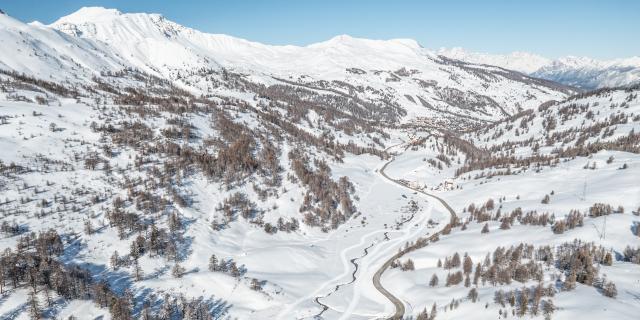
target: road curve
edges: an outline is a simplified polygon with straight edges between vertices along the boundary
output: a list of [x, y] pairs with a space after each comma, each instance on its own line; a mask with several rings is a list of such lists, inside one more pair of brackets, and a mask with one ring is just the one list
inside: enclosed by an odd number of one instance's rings
[[[390, 301], [392, 302], [395, 308], [395, 313], [387, 319], [403, 319], [405, 312], [405, 306], [403, 302], [383, 287], [380, 281], [382, 275], [389, 267], [393, 262], [408, 253], [420, 248], [424, 247], [439, 236], [444, 228], [452, 222], [450, 222], [439, 231], [427, 238], [418, 239], [415, 244], [404, 249], [395, 254], [386, 261], [375, 273], [373, 279], [373, 286]], [[441, 198], [433, 194], [428, 193], [422, 190], [411, 187], [401, 182], [386, 175], [384, 171], [389, 164], [395, 160], [395, 156], [384, 165], [378, 172], [386, 179], [404, 187], [431, 197], [439, 201], [447, 210], [451, 216], [451, 220], [455, 220], [456, 216], [455, 212], [447, 202]]]

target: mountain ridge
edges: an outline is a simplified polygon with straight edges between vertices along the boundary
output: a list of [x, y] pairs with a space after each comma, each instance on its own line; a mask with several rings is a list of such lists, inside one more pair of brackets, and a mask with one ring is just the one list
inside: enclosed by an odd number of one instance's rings
[[447, 124], [465, 119], [475, 123], [498, 120], [521, 110], [535, 107], [548, 100], [560, 99], [579, 90], [550, 82], [543, 82], [516, 72], [492, 66], [469, 63], [461, 64], [439, 56], [410, 39], [375, 40], [355, 38], [347, 35], [340, 35], [326, 41], [306, 46], [272, 46], [220, 34], [210, 34], [179, 25], [158, 14], [134, 13], [122, 13], [114, 9], [96, 8], [84, 8], [49, 25], [27, 24], [8, 17], [0, 22], [5, 27], [0, 29], [5, 35], [0, 38], [12, 39], [0, 59], [9, 70], [32, 73], [39, 78], [72, 81], [80, 84], [116, 69], [135, 69], [171, 81], [183, 88], [199, 94], [213, 94], [223, 89], [217, 81], [212, 82], [202, 77], [203, 73], [230, 71], [252, 79], [246, 79], [267, 86], [284, 83], [311, 88], [329, 89], [353, 96], [360, 100], [395, 106], [405, 110], [403, 120], [409, 121], [418, 117], [438, 119], [447, 118]]
[[[640, 56], [602, 61], [586, 57], [568, 56], [557, 59], [552, 59], [528, 52], [514, 52], [507, 54], [495, 54], [471, 52], [460, 47], [432, 49], [426, 48], [413, 39], [399, 38], [384, 40], [377, 40], [353, 37], [345, 34], [335, 36], [327, 40], [302, 46], [294, 45], [269, 45], [224, 34], [208, 33], [173, 22], [156, 13], [123, 13], [118, 10], [101, 7], [84, 7], [47, 25], [32, 21], [30, 26], [57, 30], [78, 38], [86, 38], [107, 43], [120, 43], [124, 47], [150, 52], [151, 58], [137, 58], [134, 64], [148, 72], [157, 71], [158, 65], [179, 66], [175, 60], [168, 59], [162, 54], [173, 54], [201, 66], [208, 64], [200, 60], [213, 59], [222, 66], [242, 65], [268, 72], [282, 71], [281, 77], [303, 67], [320, 73], [328, 71], [333, 66], [347, 62], [357, 64], [361, 61], [370, 61], [365, 65], [358, 65], [353, 67], [372, 69], [376, 66], [394, 68], [425, 58], [437, 59], [439, 55], [449, 58], [477, 64], [491, 65], [524, 73], [531, 76], [585, 89], [619, 86], [633, 84], [640, 80]], [[118, 52], [122, 56], [140, 56], [134, 51]], [[178, 44], [165, 42], [163, 38], [178, 40]], [[331, 56], [328, 60], [322, 61], [324, 56]]]
[[[471, 52], [459, 47], [434, 49], [425, 48], [413, 39], [399, 39], [378, 40], [358, 38], [347, 35], [337, 35], [327, 40], [302, 46], [292, 45], [270, 45], [222, 34], [206, 33], [169, 21], [160, 14], [132, 13], [123, 13], [117, 10], [100, 7], [84, 7], [69, 15], [62, 17], [48, 26], [73, 35], [80, 36], [95, 33], [90, 37], [104, 41], [114, 40], [104, 33], [97, 36], [95, 26], [118, 19], [128, 19], [140, 21], [150, 20], [168, 37], [179, 34], [190, 37], [196, 42], [205, 43], [207, 49], [230, 56], [240, 55], [248, 50], [259, 50], [261, 56], [278, 61], [278, 55], [297, 53], [299, 55], [314, 49], [337, 50], [345, 51], [347, 47], [361, 46], [376, 49], [390, 50], [400, 52], [405, 49], [417, 51], [423, 55], [432, 56], [443, 55], [449, 58], [474, 63], [493, 65], [527, 74], [536, 77], [586, 89], [592, 89], [628, 85], [640, 81], [640, 56], [607, 60], [598, 60], [586, 57], [570, 56], [552, 59], [533, 53], [516, 51], [508, 54], [494, 54]], [[287, 63], [280, 63], [280, 69], [293, 59], [289, 58], [281, 58]], [[245, 63], [252, 59], [252, 57], [245, 57]]]
[[574, 56], [570, 55], [556, 59], [552, 59], [526, 52], [514, 52], [507, 54], [496, 54], [471, 52], [459, 47], [452, 48], [440, 48], [436, 53], [455, 59], [475, 63], [494, 65], [521, 72], [537, 77], [587, 89], [631, 85], [640, 81], [640, 56], [636, 56], [606, 60], [600, 60], [587, 57]]

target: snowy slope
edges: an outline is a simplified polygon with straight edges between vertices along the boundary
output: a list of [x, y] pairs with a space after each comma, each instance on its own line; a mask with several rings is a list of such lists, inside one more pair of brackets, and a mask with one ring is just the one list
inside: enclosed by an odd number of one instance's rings
[[[348, 36], [338, 36], [325, 42], [304, 47], [288, 46], [271, 46], [219, 34], [208, 34], [176, 24], [157, 14], [135, 13], [121, 13], [116, 10], [96, 7], [82, 9], [53, 23], [49, 26], [77, 37], [92, 39], [107, 43], [119, 54], [142, 67], [146, 65], [156, 68], [170, 68], [175, 67], [192, 68], [202, 66], [210, 66], [206, 58], [217, 60], [226, 67], [240, 67], [243, 71], [254, 70], [277, 74], [283, 76], [293, 72], [297, 73], [308, 72], [315, 76], [338, 69], [341, 74], [347, 64], [356, 63], [352, 66], [367, 69], [377, 68], [395, 70], [399, 68], [405, 63], [415, 63], [422, 58], [414, 52], [419, 48], [418, 44], [410, 40], [377, 41], [352, 38]], [[312, 69], [302, 71], [303, 67]]]
[[[63, 73], [72, 81], [80, 82], [109, 70], [135, 69], [168, 80], [195, 93], [200, 92], [213, 93], [219, 84], [210, 81], [201, 74], [211, 71], [231, 70], [254, 82], [265, 85], [282, 84], [316, 88], [335, 91], [367, 102], [390, 105], [399, 110], [399, 117], [406, 121], [419, 117], [430, 118], [441, 125], [452, 125], [458, 129], [497, 120], [523, 109], [532, 108], [548, 100], [559, 99], [576, 91], [572, 88], [539, 80], [494, 67], [470, 64], [463, 65], [437, 56], [414, 41], [406, 39], [378, 40], [359, 39], [344, 35], [305, 47], [291, 46], [270, 46], [224, 35], [203, 33], [174, 23], [157, 14], [122, 13], [112, 9], [91, 7], [82, 9], [47, 26], [38, 23], [24, 24], [7, 16], [2, 16], [3, 41], [13, 44], [0, 57], [4, 68], [43, 78], [59, 77]], [[456, 123], [457, 119], [466, 119], [466, 123]], [[33, 52], [27, 57], [19, 52]]]
[[[142, 70], [174, 79], [180, 74], [204, 68], [225, 68], [262, 77], [268, 84], [273, 82], [272, 76], [289, 79], [305, 84], [321, 81], [341, 81], [359, 89], [357, 95], [363, 99], [392, 100], [408, 111], [408, 118], [419, 116], [436, 116], [443, 111], [481, 121], [491, 121], [516, 112], [521, 108], [531, 108], [547, 100], [561, 97], [572, 89], [534, 81], [520, 76], [506, 75], [502, 71], [483, 66], [469, 65], [466, 69], [444, 61], [412, 40], [405, 39], [381, 40], [358, 39], [345, 35], [337, 36], [327, 41], [303, 47], [291, 46], [271, 46], [219, 34], [208, 34], [178, 25], [156, 14], [124, 14], [114, 10], [99, 8], [84, 8], [57, 21], [49, 26], [77, 37], [91, 39], [108, 44], [116, 54]], [[361, 89], [368, 87], [385, 92], [372, 97]], [[449, 90], [449, 95], [443, 96], [435, 93], [440, 87]], [[328, 84], [335, 89], [344, 90], [332, 84]]]
[[[599, 272], [618, 285], [618, 298], [605, 298], [597, 287], [580, 283], [575, 290], [562, 290], [563, 271], [549, 265], [544, 272], [544, 285], [557, 283], [556, 298], [544, 297], [560, 307], [551, 318], [604, 317], [606, 308], [621, 319], [632, 319], [637, 310], [639, 264], [624, 260], [624, 245], [637, 246], [637, 216], [632, 214], [640, 204], [639, 167], [640, 102], [638, 88], [606, 90], [575, 95], [575, 89], [498, 67], [439, 56], [408, 39], [372, 40], [341, 36], [309, 46], [272, 46], [186, 28], [155, 14], [130, 14], [102, 8], [84, 8], [49, 25], [25, 24], [0, 13], [0, 150], [0, 261], [1, 281], [0, 318], [27, 319], [37, 314], [44, 318], [144, 318], [147, 313], [174, 319], [228, 318], [247, 319], [379, 319], [398, 313], [397, 306], [376, 286], [375, 277], [405, 307], [402, 316], [413, 317], [437, 302], [437, 319], [496, 318], [501, 307], [492, 302], [494, 292], [536, 285], [533, 280], [506, 285], [476, 284], [481, 304], [466, 300], [470, 287], [443, 284], [449, 270], [435, 267], [436, 260], [466, 250], [476, 263], [497, 247], [525, 242], [556, 247], [574, 238], [602, 243], [615, 256], [611, 264], [599, 266]], [[585, 218], [585, 225], [556, 236], [550, 225], [533, 227], [515, 218], [510, 230], [500, 230], [499, 210], [505, 215], [516, 208], [553, 214], [558, 222], [573, 208], [586, 213], [596, 201], [626, 208], [625, 214]], [[415, 260], [414, 270], [385, 266], [390, 258], [411, 244], [438, 233], [441, 239], [407, 253], [399, 261]], [[482, 235], [483, 224], [466, 209], [472, 202], [479, 207], [490, 197], [496, 200], [487, 224], [492, 232]], [[67, 274], [77, 266], [86, 270], [89, 287], [77, 286], [80, 295], [69, 294], [64, 285], [81, 281]], [[450, 209], [466, 224], [454, 226], [448, 234], [440, 233], [451, 221]], [[53, 280], [66, 275], [69, 281], [48, 281], [49, 268], [62, 265]], [[46, 232], [56, 232], [61, 242], [47, 247]], [[434, 272], [442, 278], [439, 287], [426, 284]], [[529, 64], [513, 64], [509, 68], [533, 68], [536, 58]], [[579, 300], [588, 299], [591, 309], [580, 310]], [[542, 313], [526, 313], [525, 318], [543, 319]], [[606, 241], [598, 228], [608, 221]], [[549, 194], [549, 203], [540, 203]]]
[[[640, 126], [640, 103], [637, 87], [632, 90], [605, 90], [573, 97], [565, 101], [548, 105], [464, 136], [476, 146], [489, 151], [492, 157], [473, 170], [460, 172], [456, 160], [469, 160], [468, 155], [455, 149], [451, 152], [442, 141], [428, 134], [424, 145], [419, 144], [398, 156], [388, 169], [389, 175], [446, 199], [461, 219], [462, 224], [440, 239], [399, 259], [400, 264], [412, 260], [413, 268], [404, 271], [399, 267], [391, 269], [382, 279], [388, 289], [406, 304], [407, 313], [417, 316], [422, 310], [436, 311], [437, 318], [456, 319], [502, 319], [506, 311], [508, 317], [543, 318], [542, 311], [534, 316], [532, 310], [522, 312], [519, 293], [515, 305], [496, 301], [496, 293], [535, 287], [539, 284], [555, 288], [554, 296], [550, 297], [555, 310], [549, 314], [551, 319], [573, 319], [632, 318], [637, 311], [638, 265], [622, 258], [626, 248], [638, 246], [638, 215], [640, 211], [640, 186], [637, 182], [640, 171], [639, 142], [637, 133]], [[486, 272], [496, 249], [527, 244], [537, 247], [550, 246], [553, 250], [576, 239], [585, 243], [591, 242], [617, 257], [612, 264], [597, 263], [598, 277], [596, 283], [578, 283], [575, 290], [563, 289], [568, 273], [553, 264], [543, 267], [540, 280], [513, 280], [508, 283], [485, 282], [491, 274]], [[444, 267], [437, 264], [455, 253], [467, 255], [485, 270], [477, 284], [473, 284], [475, 272], [471, 274], [472, 284], [446, 283], [446, 279], [458, 271], [458, 267]], [[584, 222], [562, 231], [555, 231], [556, 222], [565, 218], [573, 209], [584, 214]], [[543, 225], [529, 222], [512, 214], [518, 211], [536, 216], [546, 214], [553, 217]], [[617, 298], [604, 297], [598, 283], [612, 280], [617, 286]], [[591, 208], [597, 203], [612, 205], [615, 213], [604, 216], [591, 216]], [[445, 153], [453, 165], [448, 165], [435, 157]], [[482, 218], [470, 214], [472, 205], [486, 216]], [[472, 289], [478, 293], [478, 301], [472, 301], [469, 294]], [[496, 206], [486, 209], [489, 198]], [[438, 167], [425, 160], [434, 160], [442, 165]], [[430, 283], [434, 275], [440, 280], [436, 284]], [[444, 180], [452, 185], [448, 188], [442, 188]], [[512, 156], [514, 161], [501, 161]]]
[[21, 72], [43, 79], [69, 80], [75, 82], [85, 80], [102, 71], [120, 69], [127, 66], [121, 59], [111, 54], [106, 46], [96, 42], [74, 37], [50, 28], [39, 25], [27, 25], [4, 14], [0, 14], [0, 43], [3, 49], [0, 61], [0, 69]]

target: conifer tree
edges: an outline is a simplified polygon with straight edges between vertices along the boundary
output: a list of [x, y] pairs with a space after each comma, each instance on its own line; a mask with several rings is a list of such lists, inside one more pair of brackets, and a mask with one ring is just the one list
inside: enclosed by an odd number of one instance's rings
[[429, 282], [429, 286], [434, 287], [438, 286], [439, 280], [436, 274], [434, 273], [431, 278]]
[[212, 254], [209, 260], [209, 264], [208, 267], [209, 271], [213, 272], [218, 271], [218, 260], [214, 253]]

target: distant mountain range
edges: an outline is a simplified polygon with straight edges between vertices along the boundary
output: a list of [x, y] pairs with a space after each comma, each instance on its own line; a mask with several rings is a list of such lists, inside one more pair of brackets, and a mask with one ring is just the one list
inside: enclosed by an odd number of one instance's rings
[[493, 65], [521, 72], [533, 76], [585, 89], [622, 86], [640, 82], [640, 56], [603, 61], [584, 57], [567, 56], [556, 60], [525, 52], [514, 52], [510, 54], [502, 55], [470, 52], [460, 48], [441, 48], [435, 52], [449, 58], [474, 63]]

